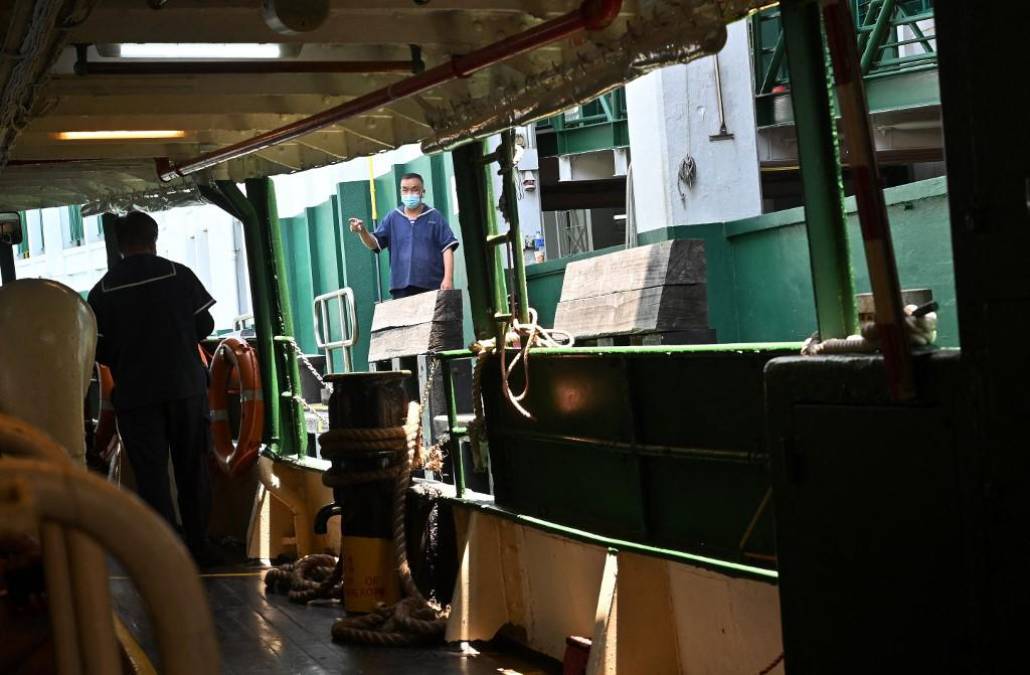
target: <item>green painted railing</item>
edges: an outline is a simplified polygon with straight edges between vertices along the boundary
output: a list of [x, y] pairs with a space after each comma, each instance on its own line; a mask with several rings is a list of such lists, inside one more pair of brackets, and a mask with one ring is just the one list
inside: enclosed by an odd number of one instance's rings
[[[933, 0], [851, 0], [852, 14], [856, 21], [862, 70], [867, 77], [887, 75], [917, 68], [935, 67], [937, 58], [935, 38], [932, 30], [926, 32], [919, 24], [934, 20]], [[752, 16], [753, 62], [757, 95], [772, 93], [779, 87], [789, 86], [789, 74], [784, 56], [780, 8], [771, 8]], [[899, 39], [899, 28], [912, 36]]]
[[586, 103], [537, 123], [538, 138], [541, 154], [547, 156], [571, 154], [629, 146], [625, 89], [618, 88]]

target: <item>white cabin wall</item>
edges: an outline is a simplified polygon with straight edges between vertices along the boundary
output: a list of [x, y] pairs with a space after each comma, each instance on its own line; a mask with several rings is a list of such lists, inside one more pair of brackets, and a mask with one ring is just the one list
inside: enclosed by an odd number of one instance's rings
[[[626, 90], [636, 212], [637, 232], [644, 232], [677, 225], [724, 221], [759, 215], [762, 210], [750, 48], [747, 20], [729, 25], [726, 45], [718, 55], [726, 129], [734, 138], [727, 140], [714, 140], [710, 137], [720, 132], [714, 56], [655, 71], [628, 84]], [[690, 188], [678, 181], [681, 162], [689, 155], [694, 159], [697, 177]]]

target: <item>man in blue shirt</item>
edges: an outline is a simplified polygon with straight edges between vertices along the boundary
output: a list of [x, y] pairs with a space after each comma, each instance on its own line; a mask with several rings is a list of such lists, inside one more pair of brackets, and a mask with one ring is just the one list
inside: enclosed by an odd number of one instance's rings
[[384, 217], [373, 233], [367, 232], [361, 219], [351, 217], [349, 221], [351, 231], [357, 233], [365, 245], [374, 252], [387, 248], [390, 252], [390, 292], [394, 299], [438, 289], [446, 290], [453, 288], [454, 252], [459, 243], [442, 214], [422, 201], [425, 193], [423, 179], [417, 172], [403, 175], [400, 183], [401, 205]]

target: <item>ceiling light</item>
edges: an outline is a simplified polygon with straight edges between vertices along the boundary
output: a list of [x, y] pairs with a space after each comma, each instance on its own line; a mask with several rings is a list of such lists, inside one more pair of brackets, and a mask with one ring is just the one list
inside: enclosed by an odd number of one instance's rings
[[179, 59], [195, 58], [203, 59], [267, 59], [278, 58], [282, 55], [279, 44], [245, 43], [127, 43], [120, 45], [119, 53], [122, 58]]
[[147, 139], [171, 139], [182, 138], [186, 136], [186, 132], [182, 130], [118, 130], [114, 131], [66, 131], [53, 134], [57, 140], [124, 140]]

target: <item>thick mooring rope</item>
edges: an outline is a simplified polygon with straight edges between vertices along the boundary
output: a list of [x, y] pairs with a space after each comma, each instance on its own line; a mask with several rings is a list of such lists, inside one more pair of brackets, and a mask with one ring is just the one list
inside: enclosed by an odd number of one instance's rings
[[[839, 354], [868, 353], [876, 351], [879, 347], [879, 340], [875, 323], [864, 323], [860, 329], [860, 334], [820, 341], [817, 336], [812, 336], [804, 342], [801, 352], [804, 356]], [[936, 303], [930, 303], [926, 306], [908, 305], [904, 307], [905, 331], [912, 347], [925, 347], [935, 343], [937, 335], [937, 324]]]
[[[485, 465], [486, 449], [486, 437], [485, 416], [482, 403], [482, 371], [491, 353], [500, 351], [502, 391], [506, 400], [522, 415], [530, 420], [535, 419], [522, 403], [528, 395], [530, 387], [529, 359], [531, 351], [537, 348], [573, 347], [575, 343], [575, 337], [566, 331], [542, 328], [539, 324], [536, 310], [529, 307], [529, 322], [523, 324], [514, 318], [510, 326], [505, 325], [505, 347], [517, 347], [519, 351], [509, 364], [507, 357], [508, 348], [497, 350], [496, 338], [477, 341], [470, 348], [477, 358], [473, 369], [473, 401], [475, 418], [469, 425], [468, 430], [473, 449], [474, 463], [479, 470]], [[513, 392], [510, 381], [513, 373], [521, 361], [523, 376], [523, 390], [518, 393]]]
[[311, 554], [294, 563], [282, 565], [268, 571], [265, 576], [265, 583], [268, 590], [281, 593], [285, 592], [291, 602], [306, 604], [317, 599], [338, 599], [342, 597], [342, 562], [335, 556], [324, 554]]

